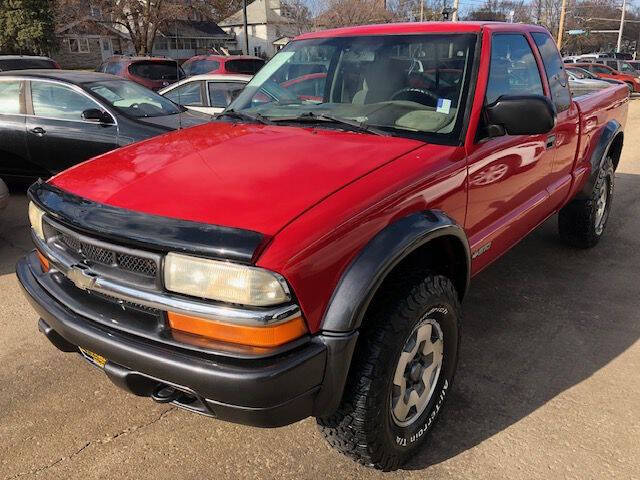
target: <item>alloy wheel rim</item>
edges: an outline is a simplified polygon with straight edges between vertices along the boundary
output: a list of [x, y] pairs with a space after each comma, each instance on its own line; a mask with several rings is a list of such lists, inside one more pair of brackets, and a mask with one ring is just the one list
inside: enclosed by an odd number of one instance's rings
[[608, 198], [608, 194], [609, 190], [608, 185], [606, 182], [601, 191], [596, 204], [596, 211], [595, 224], [597, 233], [599, 234], [603, 231], [606, 210], [607, 206]]
[[444, 340], [441, 328], [436, 320], [425, 318], [413, 330], [406, 341], [397, 364], [392, 383], [390, 407], [393, 420], [396, 425], [403, 427], [410, 425], [420, 417], [431, 400], [442, 369]]

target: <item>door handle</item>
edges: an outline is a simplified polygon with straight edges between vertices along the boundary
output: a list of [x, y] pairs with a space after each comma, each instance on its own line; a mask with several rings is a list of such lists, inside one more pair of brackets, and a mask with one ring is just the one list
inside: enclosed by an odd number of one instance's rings
[[36, 127], [32, 129], [31, 128], [30, 132], [39, 137], [45, 136], [46, 132], [42, 127]]
[[547, 150], [553, 148], [555, 144], [556, 136], [554, 135], [550, 135], [552, 136], [547, 137], [546, 142], [546, 148]]

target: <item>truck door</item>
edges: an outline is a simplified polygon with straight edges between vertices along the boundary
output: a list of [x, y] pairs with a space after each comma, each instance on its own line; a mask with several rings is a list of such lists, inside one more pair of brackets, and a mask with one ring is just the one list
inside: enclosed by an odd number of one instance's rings
[[[476, 272], [515, 243], [543, 220], [548, 212], [548, 199], [547, 184], [553, 161], [553, 136], [548, 134], [540, 135], [509, 135], [487, 138], [481, 119], [475, 142], [467, 151], [468, 173], [468, 206], [465, 226], [469, 239], [473, 258], [472, 269]], [[495, 102], [499, 97], [509, 95], [544, 95], [543, 81], [532, 45], [525, 34], [494, 32], [491, 36], [491, 56], [485, 98], [485, 106]]]
[[538, 49], [543, 62], [549, 89], [550, 97], [555, 106], [557, 115], [555, 128], [552, 135], [553, 141], [554, 159], [551, 174], [548, 179], [547, 186], [550, 196], [550, 203], [554, 209], [561, 204], [568, 193], [571, 186], [571, 175], [578, 146], [579, 134], [578, 128], [579, 120], [579, 111], [570, 94], [567, 75], [561, 58], [554, 41], [548, 33], [534, 31], [531, 35]]

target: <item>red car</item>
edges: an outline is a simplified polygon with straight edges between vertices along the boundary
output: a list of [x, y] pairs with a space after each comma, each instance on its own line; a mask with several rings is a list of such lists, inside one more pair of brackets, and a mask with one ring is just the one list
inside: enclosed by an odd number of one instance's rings
[[634, 93], [640, 92], [640, 78], [629, 74], [622, 73], [608, 66], [595, 63], [578, 63], [569, 65], [572, 66], [583, 68], [601, 78], [606, 78], [621, 81], [628, 85], [629, 89]]
[[264, 59], [257, 57], [239, 55], [233, 56], [211, 55], [202, 55], [192, 57], [182, 64], [182, 68], [187, 76], [209, 73], [216, 74], [237, 74], [254, 75], [265, 63]]
[[116, 75], [133, 81], [153, 90], [158, 90], [186, 77], [185, 73], [176, 61], [168, 58], [158, 57], [145, 57], [113, 56], [101, 64], [95, 71]]
[[[558, 213], [560, 237], [577, 248], [593, 247], [604, 234], [610, 214], [615, 172], [622, 150], [629, 98], [626, 85], [616, 85], [573, 99], [555, 42], [543, 27], [504, 23], [430, 22], [363, 26], [305, 34], [290, 42], [266, 67], [267, 74], [255, 77], [217, 121], [121, 148], [30, 187], [29, 212], [36, 249], [18, 262], [17, 275], [40, 318], [39, 329], [62, 351], [79, 353], [123, 389], [215, 418], [262, 427], [276, 427], [314, 415], [330, 444], [359, 462], [385, 470], [396, 468], [423, 444], [450, 393], [460, 353], [461, 303], [473, 278], [553, 214]], [[304, 59], [328, 64], [320, 103], [297, 98], [279, 81]], [[502, 295], [511, 283], [527, 279], [506, 277]]]

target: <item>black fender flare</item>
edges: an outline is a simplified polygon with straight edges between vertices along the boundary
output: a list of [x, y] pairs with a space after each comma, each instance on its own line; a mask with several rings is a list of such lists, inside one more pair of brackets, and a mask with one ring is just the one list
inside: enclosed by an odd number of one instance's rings
[[611, 146], [618, 135], [622, 134], [622, 126], [617, 120], [610, 120], [603, 128], [597, 144], [592, 153], [590, 158], [591, 170], [589, 177], [576, 197], [577, 198], [585, 199], [590, 198], [596, 183], [599, 171], [610, 150]]
[[359, 328], [370, 301], [386, 276], [406, 255], [436, 238], [449, 235], [457, 238], [465, 250], [466, 278], [459, 293], [462, 298], [469, 284], [471, 259], [468, 241], [464, 230], [451, 218], [442, 211], [430, 210], [409, 215], [390, 224], [376, 235], [361, 251], [343, 273], [326, 310], [321, 326], [322, 332], [350, 332]]
[[376, 235], [361, 251], [345, 270], [333, 294], [323, 319], [320, 334], [314, 339], [323, 343], [327, 349], [327, 358], [322, 386], [315, 399], [313, 412], [315, 416], [330, 416], [339, 406], [347, 379], [361, 324], [366, 311], [373, 297], [389, 272], [403, 259], [414, 250], [437, 238], [445, 236], [455, 236], [460, 242], [465, 252], [466, 274], [459, 292], [461, 299], [469, 285], [471, 258], [467, 237], [463, 229], [451, 218], [441, 211], [431, 210], [412, 214], [390, 224]]

